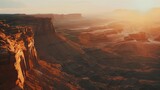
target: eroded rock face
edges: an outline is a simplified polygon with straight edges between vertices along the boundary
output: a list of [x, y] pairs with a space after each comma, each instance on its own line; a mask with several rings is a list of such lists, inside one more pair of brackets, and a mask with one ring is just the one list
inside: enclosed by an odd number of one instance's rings
[[13, 27], [3, 23], [4, 22], [0, 22], [0, 72], [1, 70], [0, 76], [1, 80], [0, 81], [0, 88], [3, 89], [4, 89], [23, 88], [26, 74], [28, 70], [29, 70], [35, 66], [39, 65], [38, 64], [37, 58], [37, 54], [34, 46], [34, 42], [32, 29], [29, 27], [23, 27], [19, 26]]
[[90, 45], [102, 42], [110, 42], [116, 40], [117, 41], [116, 37], [117, 38], [119, 38], [119, 34], [124, 30], [120, 29], [106, 29], [104, 30], [93, 30], [95, 31], [81, 33], [79, 36], [80, 43], [86, 46], [90, 46]]
[[148, 37], [147, 37], [146, 33], [142, 32], [134, 34], [129, 34], [128, 36], [123, 39], [127, 41], [133, 40], [140, 41], [144, 41], [142, 42], [148, 41]]
[[[29, 16], [25, 17], [17, 18], [10, 17], [8, 16], [7, 18], [3, 18], [11, 25], [24, 25], [26, 26], [24, 27], [11, 27], [8, 25], [9, 29], [0, 30], [2, 31], [1, 36], [3, 40], [1, 41], [6, 42], [12, 42], [8, 44], [4, 43], [5, 48], [2, 53], [6, 51], [7, 51], [6, 58], [6, 60], [4, 57], [4, 61], [9, 60], [7, 61], [11, 61], [8, 59], [9, 55], [12, 56], [13, 60], [15, 62], [9, 63], [4, 64], [6, 65], [0, 65], [0, 70], [5, 72], [4, 74], [0, 74], [0, 78], [5, 78], [0, 81], [0, 89], [5, 89], [22, 88], [25, 90], [80, 90], [82, 89], [78, 86], [77, 81], [74, 76], [70, 75], [66, 73], [61, 70], [62, 68], [60, 64], [56, 64], [52, 61], [59, 61], [57, 60], [58, 59], [50, 58], [50, 53], [49, 55], [48, 50], [61, 57], [68, 56], [65, 54], [74, 50], [63, 40], [55, 33], [55, 31], [54, 27], [50, 18], [37, 18]], [[14, 49], [12, 50], [8, 49], [7, 46], [13, 47]], [[35, 39], [35, 45], [36, 49], [37, 49], [37, 54], [36, 54], [36, 50], [34, 49], [34, 41]], [[66, 47], [65, 49], [70, 48], [70, 49], [64, 52], [64, 47]], [[41, 60], [37, 60], [37, 55], [38, 53], [38, 55]], [[14, 54], [12, 55], [8, 54], [8, 52], [12, 52]], [[12, 28], [16, 28], [15, 31], [12, 31]], [[33, 38], [33, 34], [34, 32], [34, 40]], [[76, 49], [74, 52], [77, 53]], [[9, 37], [13, 37], [14, 38], [9, 38]], [[9, 80], [6, 79], [9, 78]], [[11, 31], [12, 33], [9, 32]], [[14, 68], [19, 68], [17, 69]], [[14, 86], [19, 86], [17, 87]]]

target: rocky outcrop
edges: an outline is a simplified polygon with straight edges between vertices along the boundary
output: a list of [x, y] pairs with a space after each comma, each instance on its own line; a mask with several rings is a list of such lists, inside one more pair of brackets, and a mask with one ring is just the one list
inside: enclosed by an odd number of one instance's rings
[[79, 34], [79, 37], [80, 43], [86, 46], [90, 46], [96, 44], [96, 43], [105, 42], [110, 42], [114, 40], [118, 40], [115, 38], [119, 38], [119, 34], [124, 30], [120, 29], [103, 29], [105, 30], [101, 29], [103, 30], [94, 30], [90, 32], [81, 32], [83, 33]]
[[0, 76], [1, 80], [0, 81], [0, 88], [5, 89], [19, 88], [23, 88], [26, 75], [28, 70], [38, 65], [37, 53], [35, 48], [34, 45], [34, 39], [33, 37], [34, 35], [31, 28], [29, 27], [23, 27], [19, 26], [13, 27], [3, 23], [4, 22], [0, 22], [0, 72], [1, 70]]
[[146, 33], [142, 32], [134, 34], [129, 34], [128, 36], [123, 39], [127, 41], [133, 40], [140, 41], [145, 41], [143, 42], [148, 41], [148, 37], [147, 37]]
[[[0, 78], [5, 78], [0, 80], [0, 89], [11, 89], [16, 88], [27, 90], [75, 90], [80, 89], [75, 78], [71, 75], [67, 74], [61, 70], [62, 68], [60, 64], [56, 64], [55, 61], [58, 61], [56, 56], [56, 58], [50, 56], [50, 52], [52, 52], [58, 56], [63, 58], [68, 55], [63, 54], [69, 51], [73, 52], [73, 48], [64, 41], [66, 40], [62, 37], [59, 37], [55, 32], [54, 26], [52, 24], [52, 20], [49, 18], [37, 18], [30, 16], [13, 16], [13, 14], [10, 18], [10, 16], [4, 16], [4, 20], [11, 25], [20, 25], [25, 27], [16, 26], [18, 27], [12, 27], [6, 24], [3, 24], [2, 27], [6, 27], [1, 30], [2, 42], [5, 42], [3, 46], [5, 46], [6, 48], [5, 49], [1, 51], [2, 55], [7, 57], [2, 57], [2, 60], [7, 61], [14, 61], [11, 63], [7, 63], [5, 62], [0, 65], [0, 70], [5, 72], [4, 74], [0, 74]], [[59, 50], [64, 50], [64, 48], [68, 48], [70, 49], [64, 52], [59, 52]], [[8, 54], [7, 52], [5, 55], [5, 51], [13, 53], [13, 55]], [[40, 59], [42, 59], [37, 61], [37, 54]], [[35, 44], [36, 50], [35, 51], [34, 45], [35, 40]], [[6, 47], [12, 47], [11, 49]], [[75, 53], [79, 50], [75, 51], [77, 50], [74, 51]], [[12, 56], [10, 57], [8, 59], [8, 56]], [[2, 17], [1, 15], [0, 18]], [[34, 38], [33, 36], [34, 33]], [[9, 78], [8, 80], [6, 79]]]

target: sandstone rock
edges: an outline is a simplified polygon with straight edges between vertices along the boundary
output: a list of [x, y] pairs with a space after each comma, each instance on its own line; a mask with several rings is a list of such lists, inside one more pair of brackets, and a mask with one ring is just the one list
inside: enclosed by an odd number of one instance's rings
[[[5, 30], [4, 31], [3, 33], [5, 38], [2, 38], [2, 41], [5, 41], [4, 45], [5, 50], [8, 50], [9, 54], [7, 52], [5, 57], [3, 57], [3, 61], [10, 61], [1, 66], [0, 65], [0, 70], [5, 73], [0, 73], [0, 78], [5, 78], [0, 81], [0, 89], [17, 89], [17, 86], [21, 88], [21, 89], [30, 90], [41, 90], [39, 89], [48, 90], [52, 89], [55, 90], [79, 90], [80, 87], [75, 83], [77, 82], [74, 77], [62, 72], [60, 64], [53, 64], [53, 61], [55, 61], [55, 58], [50, 56], [49, 52], [51, 52], [62, 58], [67, 57], [68, 59], [68, 55], [63, 53], [67, 53], [68, 51], [73, 52], [74, 49], [65, 42], [66, 41], [60, 38], [55, 32], [55, 31], [54, 27], [52, 23], [52, 19], [48, 18], [37, 18], [29, 16], [26, 19], [26, 17], [14, 19], [12, 18], [6, 20], [12, 25], [20, 25], [22, 24], [26, 26], [20, 26], [5, 28], [1, 28]], [[38, 54], [43, 61], [43, 62], [39, 60], [37, 62], [37, 55], [36, 50], [37, 48]], [[35, 49], [34, 45], [34, 41], [36, 45], [36, 49]], [[64, 47], [69, 50], [64, 51]], [[74, 52], [77, 53], [76, 49]], [[11, 85], [8, 87], [6, 86]], [[63, 55], [65, 56], [60, 56]], [[41, 57], [44, 56], [43, 58]]]
[[[33, 34], [31, 29], [27, 27], [12, 27], [7, 24], [5, 24], [1, 22], [0, 25], [0, 46], [0, 71], [4, 72], [0, 74], [0, 78], [4, 78], [1, 81], [0, 88], [5, 89], [10, 89], [15, 88], [18, 86], [19, 88], [23, 88], [27, 70], [34, 67], [34, 66], [38, 65], [37, 56], [36, 51], [34, 45]], [[3, 32], [2, 30], [3, 28]], [[32, 62], [32, 66], [31, 64]]]
[[127, 41], [133, 40], [140, 41], [148, 41], [148, 37], [147, 37], [146, 33], [142, 32], [134, 34], [129, 34], [128, 36], [123, 39]]

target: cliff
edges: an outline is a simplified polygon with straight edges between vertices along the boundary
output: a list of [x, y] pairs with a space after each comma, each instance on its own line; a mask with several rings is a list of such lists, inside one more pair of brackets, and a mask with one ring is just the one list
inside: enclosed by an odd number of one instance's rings
[[37, 53], [36, 52], [34, 45], [34, 41], [33, 37], [34, 35], [31, 29], [32, 28], [26, 27], [22, 27], [18, 26], [14, 27], [7, 25], [9, 24], [5, 24], [2, 22], [0, 22], [0, 60], [0, 69], [1, 73], [0, 74], [0, 78], [2, 78], [0, 81], [1, 82], [0, 87], [1, 88], [7, 89], [16, 88], [16, 86], [23, 88], [26, 75], [27, 71], [34, 67], [38, 65]]
[[[60, 62], [66, 60], [67, 62], [68, 58], [72, 58], [72, 59], [76, 57], [80, 57], [80, 55], [84, 53], [82, 49], [77, 46], [77, 45], [70, 41], [66, 39], [61, 35], [57, 34], [55, 28], [54, 30], [54, 25], [52, 23], [52, 19], [50, 18], [40, 18], [29, 16], [27, 17], [25, 17], [13, 19], [13, 18], [6, 20], [6, 21], [12, 25], [21, 25], [30, 26], [32, 28], [34, 35], [35, 45], [37, 52], [38, 55], [41, 60], [45, 60], [50, 62], [57, 61], [55, 62]], [[63, 63], [65, 63], [64, 61]]]
[[[60, 39], [56, 34], [50, 18], [37, 18], [30, 16], [8, 16], [5, 18], [4, 16], [3, 18], [6, 22], [10, 24], [10, 25], [2, 23], [1, 21], [0, 28], [0, 41], [1, 46], [0, 51], [0, 69], [3, 73], [0, 74], [0, 89], [10, 90], [13, 89], [36, 90], [76, 90], [80, 88], [76, 83], [77, 82], [75, 78], [73, 76], [69, 75], [61, 70], [62, 68], [60, 64], [55, 64], [56, 59], [50, 58], [50, 57], [47, 52], [49, 45], [53, 43], [53, 42], [58, 44], [62, 42], [65, 44], [64, 40]], [[21, 26], [17, 26], [13, 27], [13, 25], [19, 25]], [[41, 60], [38, 59], [39, 55]], [[37, 50], [39, 52], [36, 52], [36, 48]], [[1, 20], [2, 16], [0, 16]]]

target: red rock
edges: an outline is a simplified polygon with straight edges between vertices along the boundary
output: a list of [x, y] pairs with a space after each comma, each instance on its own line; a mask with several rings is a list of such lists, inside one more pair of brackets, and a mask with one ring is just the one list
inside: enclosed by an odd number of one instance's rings
[[131, 40], [142, 41], [148, 41], [148, 37], [147, 37], [146, 33], [142, 32], [134, 34], [129, 34], [128, 36], [123, 39], [129, 41]]
[[[4, 84], [2, 85], [0, 85], [0, 88], [6, 89], [10, 89], [18, 87], [23, 88], [24, 84], [24, 82], [26, 75], [26, 71], [33, 67], [34, 66], [38, 65], [36, 50], [35, 49], [33, 39], [33, 35], [32, 37], [29, 33], [33, 32], [28, 28], [26, 27], [11, 27], [7, 24], [0, 23], [1, 25], [0, 29], [4, 29], [4, 32], [1, 31], [0, 34], [1, 41], [0, 52], [0, 62], [1, 66], [0, 67], [0, 71], [3, 71], [3, 73], [0, 73], [0, 78], [5, 78], [0, 82]], [[28, 64], [30, 63], [28, 62], [32, 62], [32, 66]], [[25, 30], [27, 31], [22, 31]]]

